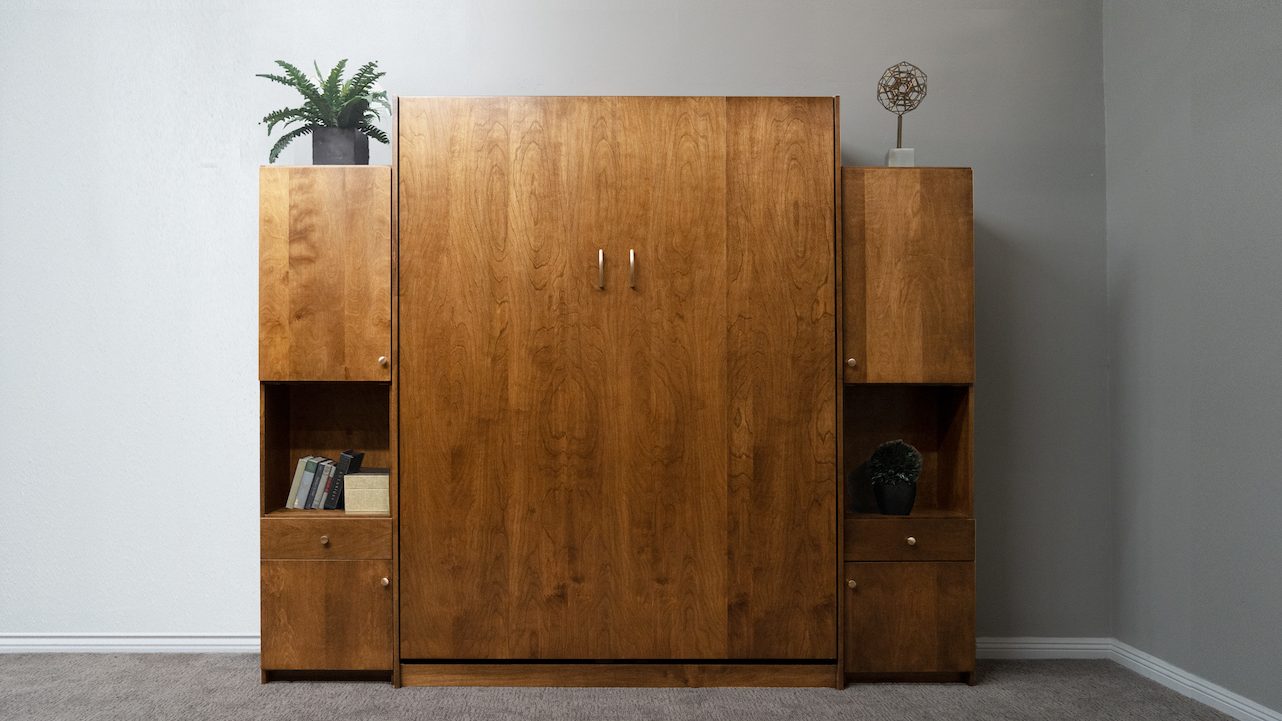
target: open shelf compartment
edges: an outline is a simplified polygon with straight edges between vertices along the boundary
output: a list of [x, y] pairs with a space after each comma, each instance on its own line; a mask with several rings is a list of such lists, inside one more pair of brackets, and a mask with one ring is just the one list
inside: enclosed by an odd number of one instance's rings
[[967, 385], [859, 384], [844, 387], [844, 449], [846, 489], [846, 515], [850, 518], [879, 518], [876, 503], [862, 467], [880, 444], [899, 439], [917, 448], [924, 458], [912, 517], [970, 517], [972, 513], [972, 388]]
[[299, 458], [309, 455], [319, 455], [337, 460], [344, 449], [355, 449], [365, 452], [363, 468], [390, 467], [390, 384], [385, 382], [342, 382], [265, 382], [261, 384], [262, 444], [261, 462], [262, 490], [260, 511], [263, 515], [316, 516], [344, 515], [342, 511], [285, 509], [295, 467]]

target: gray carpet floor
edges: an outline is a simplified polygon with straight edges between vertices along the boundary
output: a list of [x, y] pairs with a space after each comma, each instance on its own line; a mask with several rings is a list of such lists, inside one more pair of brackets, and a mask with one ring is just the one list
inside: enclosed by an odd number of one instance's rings
[[634, 689], [394, 688], [382, 683], [280, 682], [260, 686], [256, 655], [208, 654], [0, 654], [0, 719], [7, 721], [151, 719], [219, 720], [350, 719], [354, 720], [439, 719], [474, 721], [526, 718], [594, 721], [680, 719], [751, 721], [761, 719], [835, 720], [890, 719], [950, 720], [1057, 719], [1223, 720], [1229, 718], [1107, 661], [994, 661], [980, 664], [980, 684], [873, 684], [852, 686], [843, 691], [828, 689]]

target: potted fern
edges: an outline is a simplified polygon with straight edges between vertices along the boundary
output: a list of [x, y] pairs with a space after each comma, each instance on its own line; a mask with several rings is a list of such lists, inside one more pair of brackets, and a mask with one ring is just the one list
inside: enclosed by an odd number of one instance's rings
[[868, 473], [879, 510], [884, 515], [909, 515], [914, 504], [918, 481], [923, 467], [923, 457], [917, 449], [902, 440], [894, 440], [880, 445], [866, 463]]
[[391, 109], [386, 91], [378, 89], [377, 81], [386, 74], [377, 70], [377, 61], [366, 62], [347, 81], [342, 78], [348, 61], [343, 59], [327, 73], [322, 73], [315, 62], [316, 77], [314, 81], [292, 64], [281, 60], [275, 61], [285, 74], [256, 74], [261, 77], [295, 89], [303, 96], [304, 102], [298, 107], [286, 107], [268, 114], [261, 121], [267, 128], [269, 136], [278, 123], [284, 128], [302, 123], [279, 138], [269, 152], [269, 162], [274, 164], [283, 149], [296, 139], [305, 135], [312, 135], [313, 165], [349, 164], [368, 165], [370, 137], [387, 145], [389, 141], [385, 132], [374, 125], [373, 121], [382, 120], [379, 107], [390, 114]]

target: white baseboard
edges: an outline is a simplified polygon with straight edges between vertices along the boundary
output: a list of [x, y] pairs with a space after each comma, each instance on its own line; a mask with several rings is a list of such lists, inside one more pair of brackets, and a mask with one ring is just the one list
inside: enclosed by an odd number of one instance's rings
[[1111, 638], [1008, 637], [1006, 638], [977, 638], [977, 654], [979, 658], [994, 659], [1107, 659], [1179, 693], [1241, 721], [1282, 721], [1282, 714], [1122, 642]]
[[1111, 658], [1116, 663], [1179, 693], [1209, 706], [1241, 721], [1282, 721], [1282, 713], [1265, 707], [1225, 688], [1170, 664], [1120, 641], [1115, 640]]
[[1103, 659], [1110, 658], [1115, 641], [1111, 638], [1071, 637], [988, 637], [977, 639], [977, 657], [985, 659]]
[[150, 652], [195, 653], [223, 652], [228, 653], [257, 653], [259, 649], [259, 636], [255, 634], [232, 635], [224, 634], [163, 634], [153, 633], [109, 634], [105, 633], [73, 634], [0, 633], [0, 653], [30, 653], [53, 652], [76, 653], [146, 653]]

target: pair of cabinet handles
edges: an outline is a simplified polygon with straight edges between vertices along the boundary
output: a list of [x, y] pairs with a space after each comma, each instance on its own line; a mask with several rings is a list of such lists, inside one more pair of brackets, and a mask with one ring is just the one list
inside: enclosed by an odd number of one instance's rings
[[[596, 287], [603, 290], [605, 287], [605, 256], [604, 249], [598, 249], [598, 274]], [[634, 249], [629, 249], [628, 253], [629, 259], [629, 276], [628, 284], [630, 288], [636, 289], [636, 254]]]

